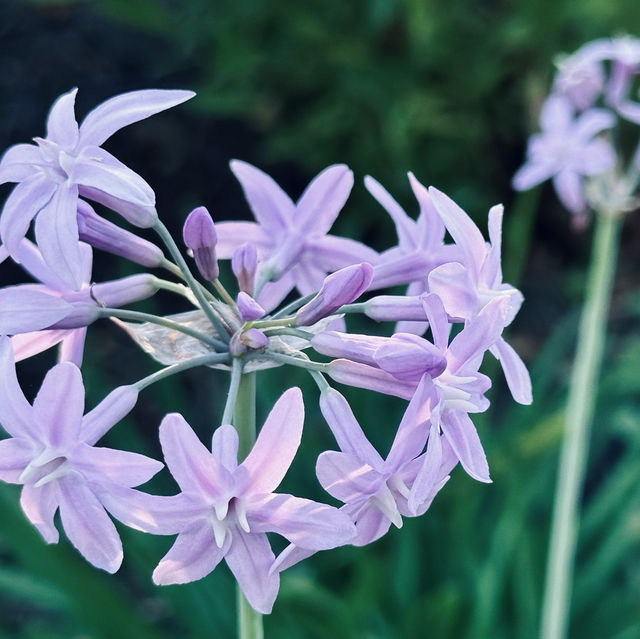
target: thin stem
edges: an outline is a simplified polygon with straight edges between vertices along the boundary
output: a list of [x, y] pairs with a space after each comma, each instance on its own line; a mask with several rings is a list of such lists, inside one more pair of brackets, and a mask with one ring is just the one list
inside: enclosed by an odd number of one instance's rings
[[137, 382], [133, 384], [139, 391], [160, 380], [188, 369], [204, 365], [215, 363], [223, 363], [228, 361], [229, 357], [228, 353], [214, 353], [196, 357], [186, 361], [171, 365], [147, 376], [141, 379]]
[[165, 225], [158, 219], [153, 227], [165, 244], [174, 259], [181, 270], [185, 280], [193, 292], [202, 309], [222, 339], [228, 343], [229, 337], [225, 329], [224, 324], [211, 306], [203, 293], [201, 285], [196, 281], [191, 272], [179, 249]]
[[314, 334], [307, 331], [302, 330], [294, 328], [286, 327], [279, 328], [267, 329], [264, 331], [270, 336], [274, 336], [283, 335], [292, 336], [309, 341], [314, 337]]
[[[239, 439], [239, 459], [244, 459], [252, 448], [256, 438], [256, 421], [255, 416], [256, 394], [256, 372], [240, 374], [235, 403], [233, 423], [238, 433]], [[237, 586], [237, 627], [238, 639], [263, 639], [262, 615], [254, 610], [247, 601], [239, 586]], [[239, 359], [239, 369], [241, 371], [242, 363]]]
[[607, 314], [616, 262], [621, 218], [613, 214], [597, 215], [592, 256], [585, 300], [579, 325], [577, 349], [570, 380], [569, 395], [565, 420], [565, 434], [561, 453], [553, 514], [540, 635], [542, 639], [562, 639], [567, 636], [569, 618], [573, 568], [579, 521], [579, 502], [584, 476], [589, 443], [589, 436], [596, 400], [597, 380], [604, 350]]
[[284, 327], [289, 326], [295, 323], [295, 317], [283, 317], [285, 318], [273, 319], [257, 320], [252, 322], [252, 327], [263, 329], [267, 328], [276, 327]]
[[242, 360], [234, 357], [232, 365], [232, 371], [228, 394], [221, 423], [224, 424], [231, 424], [233, 420], [233, 416], [242, 375], [242, 371], [243, 365]]
[[160, 289], [170, 291], [182, 296], [192, 301], [192, 299], [189, 294], [190, 289], [184, 285], [159, 278], [155, 278], [154, 282], [157, 288]]
[[367, 306], [365, 301], [361, 303], [353, 303], [344, 305], [335, 311], [336, 314], [347, 313], [365, 313]]
[[125, 320], [153, 323], [188, 335], [206, 344], [219, 351], [226, 351], [228, 347], [224, 342], [206, 335], [196, 330], [184, 325], [166, 318], [142, 312], [106, 307], [98, 307], [98, 315], [103, 318], [113, 317]]
[[323, 373], [328, 372], [329, 368], [328, 364], [316, 362], [299, 357], [271, 351], [268, 351], [259, 355], [260, 359], [266, 357], [275, 361], [277, 361], [283, 364], [287, 364], [303, 368], [310, 371], [317, 371]]
[[317, 292], [314, 292], [293, 301], [274, 314], [272, 317], [276, 319], [289, 315], [296, 311], [301, 307], [312, 299], [317, 295]]
[[329, 385], [322, 373], [315, 371], [309, 371], [312, 377], [316, 383], [321, 393], [322, 392], [328, 389]]
[[217, 277], [213, 282], [213, 285], [223, 301], [231, 308], [235, 310], [237, 308], [235, 300], [231, 296], [223, 285]]
[[173, 274], [181, 279], [184, 279], [184, 276], [180, 268], [175, 264], [166, 258], [166, 257], [162, 259], [160, 266]]

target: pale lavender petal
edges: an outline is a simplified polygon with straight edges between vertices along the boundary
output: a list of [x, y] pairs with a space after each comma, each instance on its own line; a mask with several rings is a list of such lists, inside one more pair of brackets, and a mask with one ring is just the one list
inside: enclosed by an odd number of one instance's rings
[[240, 467], [248, 472], [246, 489], [254, 493], [270, 493], [279, 485], [291, 464], [300, 444], [304, 418], [304, 406], [301, 392], [299, 388], [293, 387], [283, 393], [271, 410], [260, 431], [257, 439], [251, 451]]
[[611, 168], [615, 165], [616, 159], [615, 152], [612, 147], [607, 141], [600, 139], [595, 139], [583, 147], [582, 152], [575, 159], [574, 165], [577, 170], [584, 175], [596, 175], [604, 172]]
[[426, 187], [421, 183], [417, 179], [412, 172], [408, 172], [408, 178], [414, 194], [420, 206], [420, 212], [416, 221], [417, 241], [417, 245], [422, 248], [431, 248], [442, 245], [445, 233], [445, 227], [437, 212]]
[[352, 239], [329, 234], [321, 237], [307, 238], [306, 245], [306, 252], [311, 255], [318, 268], [326, 272], [332, 272], [349, 265], [361, 262], [367, 262], [371, 264], [377, 263], [379, 259], [379, 254], [363, 243]]
[[80, 127], [80, 138], [83, 145], [100, 145], [119, 129], [177, 105], [195, 96], [195, 92], [184, 90], [169, 90], [150, 89], [130, 92], [118, 95], [100, 104], [87, 114]]
[[402, 381], [397, 379], [392, 375], [375, 367], [344, 359], [336, 359], [329, 363], [328, 374], [336, 381], [343, 384], [375, 391], [408, 399], [412, 397], [415, 390], [416, 384]]
[[206, 521], [197, 527], [179, 534], [172, 547], [160, 562], [154, 571], [152, 577], [155, 584], [160, 585], [183, 584], [201, 579], [213, 571], [228, 551], [229, 542], [227, 540], [221, 549], [216, 545], [213, 534], [213, 529]]
[[454, 374], [471, 359], [479, 357], [494, 344], [500, 336], [505, 325], [506, 317], [509, 310], [509, 297], [500, 297], [492, 300], [479, 312], [451, 342], [447, 356], [449, 372]]
[[118, 198], [99, 189], [81, 185], [78, 186], [79, 196], [95, 201], [120, 214], [131, 224], [140, 228], [149, 228], [153, 226], [158, 219], [157, 211], [153, 205], [143, 205]]
[[391, 523], [389, 519], [375, 504], [370, 501], [360, 511], [357, 516], [356, 526], [357, 530], [357, 537], [350, 542], [352, 545], [360, 547], [368, 544], [382, 537], [389, 530]]
[[549, 163], [532, 160], [530, 160], [517, 170], [512, 179], [512, 187], [516, 190], [520, 191], [527, 190], [545, 181], [553, 176], [557, 169], [555, 163]]
[[440, 478], [440, 471], [442, 460], [442, 445], [439, 424], [433, 424], [430, 428], [426, 452], [422, 457], [421, 466], [411, 487], [408, 499], [408, 507], [411, 514], [415, 516], [425, 501], [430, 499], [436, 485]]
[[257, 249], [255, 245], [246, 242], [233, 251], [231, 258], [231, 265], [232, 271], [237, 279], [240, 291], [250, 296], [253, 295], [257, 265]]
[[58, 508], [58, 498], [56, 493], [57, 489], [54, 483], [49, 483], [37, 488], [32, 485], [25, 485], [21, 491], [20, 504], [23, 511], [28, 519], [36, 528], [47, 543], [57, 543], [59, 540], [59, 533], [54, 524], [54, 517], [55, 513]]
[[82, 200], [78, 200], [77, 220], [80, 239], [99, 249], [118, 255], [142, 265], [151, 268], [161, 266], [164, 256], [162, 250], [157, 246], [97, 215], [91, 206]]
[[459, 411], [448, 411], [442, 416], [441, 425], [444, 434], [463, 467], [468, 474], [479, 481], [487, 483], [491, 482], [487, 460], [474, 424], [466, 413]]
[[113, 307], [118, 307], [125, 306], [134, 302], [146, 299], [152, 295], [158, 290], [156, 278], [150, 274], [143, 273], [126, 277], [120, 279], [102, 283], [91, 286], [91, 296], [100, 306]]
[[311, 181], [296, 204], [296, 210], [292, 221], [297, 229], [306, 235], [323, 235], [328, 232], [347, 200], [354, 183], [352, 171], [345, 164], [338, 164], [326, 168]]
[[428, 287], [430, 292], [437, 295], [442, 301], [448, 315], [453, 318], [469, 319], [475, 315], [478, 303], [478, 294], [477, 287], [471, 279], [468, 268], [457, 262], [451, 262], [440, 266], [431, 271], [428, 278]]
[[446, 361], [441, 350], [423, 338], [410, 334], [401, 334], [394, 335], [376, 350], [374, 357], [377, 365], [382, 369], [402, 381], [413, 382], [418, 382], [424, 373], [428, 373], [431, 377], [436, 377], [442, 373], [446, 367]]
[[[230, 168], [240, 183], [247, 201], [258, 223], [264, 226], [265, 230], [270, 230], [274, 232], [288, 228], [293, 223], [294, 217], [295, 205], [289, 197], [270, 176], [257, 168], [245, 162], [233, 159], [230, 163]], [[247, 242], [254, 243], [251, 238], [245, 237], [242, 243]]]
[[96, 406], [82, 418], [81, 435], [81, 440], [90, 445], [94, 444], [107, 432], [130, 412], [135, 405], [138, 397], [138, 390], [133, 386], [121, 386], [112, 391]]
[[398, 203], [378, 181], [367, 175], [364, 179], [365, 186], [369, 192], [389, 214], [395, 225], [396, 231], [400, 246], [407, 250], [411, 250], [417, 248], [418, 237], [416, 235], [415, 223]]
[[[53, 291], [66, 292], [70, 290], [68, 286], [45, 262], [40, 251], [35, 244], [25, 237], [19, 244], [16, 254], [16, 259], [25, 270], [35, 279], [44, 284]], [[90, 247], [85, 247], [90, 250]]]
[[435, 389], [432, 381], [428, 375], [424, 375], [420, 381], [415, 393], [406, 409], [394, 439], [385, 463], [385, 470], [395, 472], [404, 464], [420, 455], [427, 440], [430, 419], [433, 407], [437, 400]]
[[379, 336], [354, 334], [328, 330], [317, 334], [311, 340], [311, 344], [318, 353], [332, 357], [345, 358], [365, 364], [376, 366], [374, 355], [377, 349], [390, 339]]
[[628, 101], [624, 101], [617, 104], [616, 108], [619, 114], [626, 119], [633, 123], [640, 124], [640, 104], [634, 102]]
[[150, 207], [155, 205], [155, 194], [149, 185], [136, 173], [130, 169], [105, 150], [98, 147], [84, 147], [73, 166], [70, 179], [77, 184], [102, 191], [112, 197], [141, 206]]
[[17, 253], [20, 242], [25, 236], [28, 230], [32, 219], [48, 204], [57, 188], [55, 183], [51, 182], [43, 173], [39, 172], [19, 183], [12, 191], [6, 201], [0, 219], [0, 236], [8, 253], [15, 257]]
[[381, 469], [383, 462], [382, 458], [366, 437], [355, 417], [347, 401], [341, 393], [331, 388], [327, 388], [321, 393], [319, 403], [320, 409], [332, 432], [341, 450], [345, 453], [376, 469]]
[[616, 119], [615, 115], [610, 111], [602, 109], [590, 109], [582, 114], [575, 124], [574, 128], [574, 132], [577, 137], [585, 142], [605, 129], [611, 128], [615, 125]]
[[38, 430], [34, 422], [33, 408], [26, 399], [17, 381], [11, 342], [8, 337], [0, 336], [0, 423], [6, 432], [13, 437], [25, 437], [38, 442]]
[[313, 253], [307, 252], [306, 259], [302, 260], [292, 268], [291, 275], [295, 285], [302, 295], [306, 295], [318, 291], [321, 287], [327, 273], [313, 262]]
[[295, 284], [292, 272], [287, 272], [277, 282], [267, 282], [262, 288], [257, 298], [258, 303], [268, 312], [276, 308], [295, 286]]
[[269, 614], [276, 599], [279, 587], [279, 573], [270, 573], [270, 569], [275, 557], [272, 551], [266, 534], [248, 534], [236, 529], [232, 536], [231, 546], [225, 556], [226, 561], [245, 597], [254, 610], [263, 614]]
[[457, 245], [461, 247], [466, 257], [466, 266], [470, 269], [472, 277], [476, 277], [484, 259], [486, 251], [485, 241], [476, 225], [466, 213], [449, 197], [435, 188], [430, 186], [429, 191], [432, 201], [447, 229]]
[[[18, 334], [11, 337], [11, 342], [14, 354], [14, 358], [16, 362], [21, 361], [41, 352], [59, 343], [76, 330], [84, 330], [82, 329], [75, 329], [71, 330], [62, 329], [58, 330], [44, 330]], [[74, 362], [78, 366], [78, 362]]]
[[418, 251], [403, 255], [398, 255], [395, 251], [390, 260], [386, 254], [382, 254], [374, 268], [374, 275], [370, 290], [406, 284], [416, 281], [421, 281], [425, 279], [429, 272], [429, 268], [431, 265], [431, 257], [424, 251]]
[[90, 446], [82, 443], [74, 449], [71, 459], [73, 466], [79, 470], [89, 481], [102, 482], [106, 478], [115, 483], [127, 487], [135, 487], [146, 482], [163, 468], [163, 463], [140, 454], [108, 448]]
[[318, 458], [316, 464], [316, 473], [318, 480], [324, 489], [332, 496], [345, 503], [361, 500], [368, 495], [374, 495], [383, 479], [382, 475], [368, 464], [363, 462], [358, 458], [346, 453], [333, 451], [324, 451]]
[[446, 350], [449, 342], [450, 326], [446, 312], [442, 301], [438, 295], [434, 294], [430, 294], [422, 297], [424, 310], [429, 322], [434, 344], [442, 351]]
[[496, 205], [490, 208], [488, 219], [488, 228], [491, 248], [489, 250], [482, 268], [481, 279], [487, 287], [492, 288], [502, 283], [501, 253], [502, 231], [502, 224], [504, 208], [502, 205]]
[[9, 257], [9, 253], [3, 245], [0, 245], [0, 264]]
[[48, 371], [33, 404], [34, 416], [43, 429], [42, 435], [51, 446], [62, 450], [69, 449], [78, 441], [84, 409], [84, 398], [85, 392], [80, 369], [69, 361], [58, 364]]
[[356, 531], [349, 517], [336, 508], [307, 499], [300, 498], [285, 494], [271, 494], [252, 501], [246, 510], [252, 533], [276, 532], [298, 546], [315, 550], [329, 549], [346, 544], [355, 536]]
[[527, 369], [523, 361], [516, 352], [504, 339], [500, 338], [496, 342], [492, 350], [492, 352], [500, 361], [508, 386], [515, 401], [521, 404], [527, 405], [532, 403], [532, 395], [531, 380]]
[[210, 508], [182, 493], [170, 496], [162, 496], [150, 495], [141, 491], [119, 485], [106, 482], [92, 485], [95, 493], [105, 508], [115, 519], [132, 528], [145, 532], [158, 535], [169, 535], [176, 534], [193, 527], [193, 522], [199, 519], [205, 520]]
[[296, 325], [309, 326], [334, 312], [344, 304], [348, 304], [354, 301], [369, 287], [373, 274], [373, 268], [367, 262], [346, 267], [326, 277], [318, 294], [306, 304], [300, 308], [296, 314]]
[[237, 248], [247, 243], [256, 246], [258, 253], [264, 254], [267, 249], [273, 245], [273, 237], [269, 237], [259, 224], [252, 222], [222, 222], [216, 224], [216, 229], [218, 240], [216, 248], [219, 259], [231, 259], [234, 252]]
[[266, 312], [264, 308], [259, 304], [248, 294], [241, 290], [238, 295], [236, 302], [240, 316], [243, 321], [252, 321], [260, 318], [264, 316]]
[[160, 426], [160, 440], [167, 465], [176, 482], [184, 492], [200, 495], [207, 499], [216, 498], [225, 492], [230, 480], [229, 473], [207, 449], [200, 441], [192, 429], [180, 414], [174, 413], [166, 415]]
[[212, 439], [212, 453], [218, 460], [229, 472], [233, 472], [238, 464], [238, 449], [239, 441], [237, 429], [230, 425], [222, 425], [214, 431]]
[[59, 504], [61, 521], [68, 538], [77, 550], [93, 565], [110, 573], [116, 572], [120, 566], [123, 558], [122, 544], [115, 527], [102, 505], [85, 482], [78, 481], [77, 477], [68, 476], [58, 482]]
[[201, 206], [192, 210], [187, 217], [183, 226], [183, 240], [186, 246], [191, 249], [198, 269], [203, 278], [209, 281], [213, 281], [218, 278], [219, 272], [216, 251], [217, 236], [214, 223], [206, 207]]
[[65, 331], [65, 335], [60, 344], [58, 358], [58, 362], [69, 361], [80, 367], [82, 364], [85, 340], [87, 331], [85, 326], [80, 328], [72, 329]]
[[76, 186], [67, 182], [59, 186], [50, 201], [37, 215], [35, 225], [35, 233], [38, 246], [47, 265], [73, 290], [79, 290], [83, 284], [82, 271], [82, 259], [79, 244], [78, 228], [76, 219], [78, 191]]
[[[399, 295], [385, 295], [373, 297], [365, 302], [365, 313], [368, 317], [377, 321], [411, 321], [411, 323], [418, 323], [426, 318], [421, 299], [418, 294], [411, 293], [405, 296]], [[422, 283], [415, 283], [417, 289], [423, 289]], [[396, 332], [408, 332], [399, 330]]]
[[552, 181], [558, 197], [566, 208], [573, 213], [580, 214], [584, 212], [586, 205], [581, 178], [575, 171], [565, 169], [554, 175]]
[[6, 482], [16, 484], [21, 484], [20, 476], [26, 467], [37, 454], [37, 449], [27, 439], [17, 438], [0, 439], [0, 480]]
[[8, 182], [22, 182], [37, 172], [36, 167], [43, 165], [44, 163], [39, 147], [31, 144], [18, 144], [11, 147], [5, 152], [0, 161], [0, 184]]
[[269, 573], [277, 572], [279, 573], [307, 558], [313, 555], [316, 551], [297, 547], [293, 544], [289, 544], [278, 556], [272, 565]]
[[69, 150], [71, 150], [78, 143], [78, 125], [75, 116], [75, 112], [74, 108], [76, 95], [78, 89], [74, 88], [58, 97], [51, 107], [47, 120], [47, 140], [50, 140]]
[[409, 333], [421, 336], [425, 333], [429, 325], [426, 319], [426, 315], [422, 302], [421, 295], [425, 293], [427, 282], [423, 280], [410, 283], [404, 297], [400, 297], [398, 307], [399, 312], [404, 305], [405, 309], [405, 318], [399, 318], [395, 326], [395, 332], [402, 333]]
[[26, 332], [36, 331], [50, 327], [70, 314], [73, 308], [70, 304], [60, 297], [50, 295], [28, 285], [18, 285], [0, 289], [0, 334], [9, 335]]
[[556, 94], [551, 94], [545, 101], [542, 107], [540, 115], [540, 124], [543, 131], [559, 136], [563, 136], [570, 127], [573, 120], [573, 110], [568, 99], [563, 96]]

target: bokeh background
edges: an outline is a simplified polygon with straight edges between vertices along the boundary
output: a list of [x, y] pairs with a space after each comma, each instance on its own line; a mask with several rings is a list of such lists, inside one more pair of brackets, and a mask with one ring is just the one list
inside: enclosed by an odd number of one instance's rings
[[[162, 219], [177, 234], [188, 210], [204, 203], [218, 220], [250, 216], [227, 161], [242, 158], [266, 170], [295, 198], [314, 175], [330, 163], [347, 162], [357, 176], [353, 194], [334, 230], [384, 249], [396, 241], [392, 224], [361, 184], [366, 173], [381, 181], [412, 214], [418, 213], [406, 179], [407, 171], [447, 192], [484, 227], [489, 206], [505, 203], [505, 279], [523, 290], [527, 300], [509, 336], [531, 368], [535, 402], [530, 408], [513, 406], [497, 373], [489, 412], [475, 420], [489, 458], [494, 484], [480, 486], [458, 469], [427, 514], [364, 549], [345, 548], [317, 555], [284, 574], [279, 601], [265, 622], [267, 637], [323, 639], [528, 639], [537, 633], [551, 507], [569, 369], [590, 246], [590, 230], [577, 234], [547, 185], [522, 195], [510, 190], [510, 177], [518, 167], [553, 72], [553, 58], [594, 38], [623, 33], [640, 36], [640, 4], [635, 0], [350, 0], [266, 0], [101, 0], [97, 2], [0, 0], [0, 149], [43, 133], [47, 108], [59, 94], [77, 85], [79, 117], [108, 96], [140, 88], [193, 88], [199, 95], [192, 102], [116, 133], [106, 147], [154, 186]], [[195, 585], [155, 588], [150, 573], [173, 540], [144, 536], [121, 527], [126, 560], [116, 577], [92, 569], [64, 540], [57, 546], [46, 546], [19, 512], [17, 486], [0, 486], [0, 637], [15, 639], [148, 639], [233, 637], [235, 591], [225, 566]], [[640, 634], [640, 217], [637, 212], [625, 222], [603, 373], [598, 396], [577, 561], [571, 636], [586, 639], [636, 639]], [[222, 413], [227, 378], [199, 371], [149, 388], [131, 416], [107, 436], [107, 444], [159, 456], [156, 429], [165, 412], [180, 410], [206, 439]], [[103, 322], [91, 328], [84, 371], [89, 407], [117, 384], [133, 381], [154, 370], [154, 364], [131, 345], [117, 328]], [[298, 382], [306, 392], [307, 420], [303, 445], [283, 488], [297, 494], [323, 499], [311, 470], [318, 452], [335, 446], [316, 408], [316, 390], [306, 377], [274, 372], [260, 380], [259, 418], [285, 387]], [[377, 445], [388, 446], [404, 404], [357, 390], [350, 396], [360, 422]], [[27, 395], [34, 395], [53, 355], [46, 353], [19, 366]], [[126, 274], [128, 265], [97, 254], [96, 272], [110, 278]], [[24, 280], [17, 269], [4, 262], [0, 274], [2, 284]], [[149, 488], [170, 493], [175, 489], [164, 473]], [[159, 296], [145, 308], [171, 310], [172, 299]]]

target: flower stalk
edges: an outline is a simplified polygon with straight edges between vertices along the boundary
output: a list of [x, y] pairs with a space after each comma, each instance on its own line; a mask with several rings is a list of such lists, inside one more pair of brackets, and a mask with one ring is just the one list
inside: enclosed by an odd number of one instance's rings
[[588, 452], [590, 431], [597, 395], [595, 391], [603, 355], [606, 331], [606, 321], [617, 257], [621, 216], [610, 211], [596, 216], [594, 242], [586, 295], [579, 325], [577, 349], [570, 380], [569, 395], [566, 413], [564, 437], [559, 464], [549, 549], [541, 626], [541, 639], [562, 639], [568, 635], [572, 576], [579, 524], [579, 501], [583, 483]]

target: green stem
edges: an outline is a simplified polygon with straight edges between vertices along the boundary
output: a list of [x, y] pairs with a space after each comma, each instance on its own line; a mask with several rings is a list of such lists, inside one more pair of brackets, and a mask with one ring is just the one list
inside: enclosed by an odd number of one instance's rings
[[238, 392], [242, 376], [242, 372], [243, 364], [241, 359], [234, 358], [232, 365], [232, 371], [230, 384], [221, 424], [231, 424], [233, 420], [233, 416], [236, 405]]
[[160, 380], [183, 371], [194, 367], [216, 363], [223, 363], [227, 361], [229, 357], [228, 353], [213, 353], [193, 358], [186, 361], [171, 365], [147, 376], [141, 379], [133, 385], [139, 391]]
[[580, 321], [576, 354], [571, 375], [565, 421], [565, 432], [559, 465], [549, 550], [540, 635], [542, 639], [561, 639], [566, 638], [569, 622], [572, 576], [579, 522], [579, 502], [588, 452], [590, 430], [597, 394], [597, 380], [602, 360], [606, 331], [606, 322], [616, 261], [621, 217], [607, 213], [597, 216], [593, 249], [585, 299]]
[[[238, 432], [239, 440], [238, 456], [242, 461], [252, 448], [256, 438], [256, 420], [255, 416], [256, 394], [256, 372], [240, 374], [236, 395], [233, 424]], [[263, 639], [262, 615], [254, 610], [247, 601], [239, 586], [237, 586], [237, 633], [238, 639]], [[238, 359], [239, 365], [241, 370], [242, 363]]]
[[317, 362], [304, 358], [271, 351], [255, 355], [258, 358], [266, 357], [278, 362], [304, 368], [310, 371], [317, 371], [323, 373], [327, 373], [329, 369], [329, 364]]
[[215, 339], [187, 326], [160, 316], [142, 312], [105, 307], [99, 307], [98, 312], [99, 316], [103, 318], [109, 318], [114, 317], [119, 319], [143, 322], [147, 322], [163, 326], [170, 329], [186, 334], [220, 351], [224, 351], [228, 350], [227, 345], [222, 341]]
[[228, 342], [229, 337], [225, 329], [224, 323], [218, 316], [206, 298], [199, 283], [194, 278], [179, 249], [165, 225], [159, 220], [154, 224], [153, 228], [163, 241], [182, 272], [185, 279], [205, 314], [216, 329], [221, 339]]
[[317, 292], [314, 292], [293, 301], [271, 316], [275, 319], [290, 315], [293, 313], [316, 296]]

